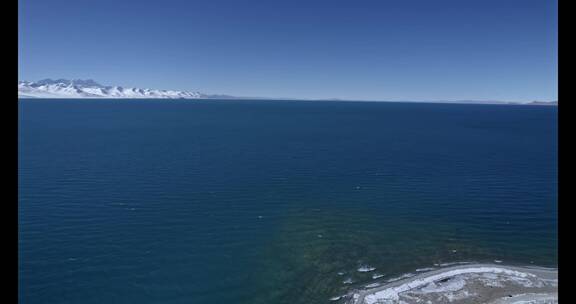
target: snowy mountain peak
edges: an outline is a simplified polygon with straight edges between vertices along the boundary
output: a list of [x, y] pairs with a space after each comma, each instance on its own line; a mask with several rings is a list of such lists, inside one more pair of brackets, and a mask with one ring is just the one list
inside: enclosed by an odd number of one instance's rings
[[36, 84], [41, 85], [48, 85], [59, 84], [68, 86], [72, 86], [76, 85], [78, 86], [93, 87], [104, 87], [104, 86], [91, 79], [84, 80], [80, 79], [69, 80], [65, 79], [59, 79], [55, 80], [49, 79], [42, 79], [44, 80], [37, 81]]
[[84, 80], [78, 79], [71, 80], [63, 79], [51, 80], [53, 79], [46, 79], [35, 82], [23, 81], [18, 81], [18, 94], [19, 98], [152, 98], [175, 99], [187, 99], [210, 98], [210, 96], [198, 92], [133, 88], [126, 88], [119, 86], [104, 86], [91, 79]]

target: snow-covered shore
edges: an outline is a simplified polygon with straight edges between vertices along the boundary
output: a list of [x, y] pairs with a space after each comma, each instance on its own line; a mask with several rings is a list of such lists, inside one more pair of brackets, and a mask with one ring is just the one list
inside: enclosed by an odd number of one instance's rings
[[346, 303], [357, 304], [375, 304], [384, 303], [388, 304], [397, 303], [401, 304], [422, 303], [483, 303], [506, 304], [521, 303], [526, 304], [557, 303], [557, 270], [553, 269], [533, 267], [524, 267], [484, 264], [470, 264], [442, 268], [426, 272], [422, 272], [409, 278], [396, 281], [377, 287], [357, 291], [340, 298]]

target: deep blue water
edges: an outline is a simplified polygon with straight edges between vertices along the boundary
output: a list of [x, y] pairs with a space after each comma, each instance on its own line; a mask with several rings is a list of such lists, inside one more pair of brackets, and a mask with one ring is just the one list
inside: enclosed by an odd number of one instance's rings
[[[388, 277], [444, 262], [502, 260], [507, 264], [557, 265], [557, 107], [482, 105], [340, 102], [35, 100], [19, 100], [19, 303], [328, 303], [328, 298], [371, 280], [370, 275], [355, 271], [360, 265], [369, 264]], [[341, 282], [352, 277], [352, 286]]]

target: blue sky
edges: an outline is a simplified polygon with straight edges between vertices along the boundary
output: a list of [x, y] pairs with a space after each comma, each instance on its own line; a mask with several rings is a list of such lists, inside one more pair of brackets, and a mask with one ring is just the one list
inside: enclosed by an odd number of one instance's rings
[[335, 98], [365, 100], [499, 100], [519, 101], [557, 100], [557, 2], [552, 0], [439, 0], [317, 1], [313, 0], [267, 1], [178, 0], [148, 1], [19, 0], [19, 80], [39, 80], [45, 78], [92, 78], [104, 84], [199, 91], [244, 96], [311, 98]]

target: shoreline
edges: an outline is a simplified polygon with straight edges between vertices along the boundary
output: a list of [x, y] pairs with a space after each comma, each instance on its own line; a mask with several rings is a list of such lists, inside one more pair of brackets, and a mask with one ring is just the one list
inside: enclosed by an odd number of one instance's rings
[[118, 101], [141, 100], [154, 100], [189, 101], [204, 101], [217, 102], [244, 101], [283, 102], [330, 102], [347, 103], [351, 102], [356, 103], [391, 103], [414, 104], [439, 104], [444, 105], [448, 104], [461, 105], [492, 105], [515, 106], [542, 106], [557, 107], [559, 103], [549, 102], [538, 103], [524, 102], [473, 101], [422, 101], [370, 100], [353, 100], [339, 99], [335, 100], [331, 99], [293, 99], [271, 98], [243, 98], [239, 97], [231, 98], [180, 98], [158, 97], [83, 97], [68, 96], [50, 97], [42, 97], [24, 96], [20, 95], [17, 100], [107, 100]]
[[440, 268], [425, 272], [418, 273], [411, 277], [391, 282], [378, 287], [354, 291], [341, 297], [348, 300], [343, 303], [354, 304], [403, 303], [475, 303], [508, 304], [518, 303], [533, 304], [558, 303], [557, 289], [558, 269], [532, 266], [509, 266], [498, 264], [465, 264]]

